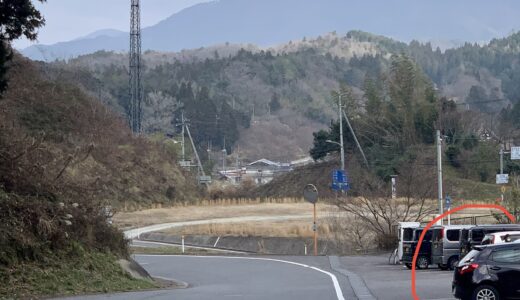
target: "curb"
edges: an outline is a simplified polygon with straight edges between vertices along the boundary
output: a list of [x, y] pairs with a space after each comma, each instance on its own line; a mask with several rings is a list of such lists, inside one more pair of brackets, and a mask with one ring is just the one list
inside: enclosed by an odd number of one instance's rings
[[342, 268], [338, 256], [330, 256], [329, 261], [332, 269], [347, 277], [356, 296], [360, 300], [378, 300], [371, 292], [362, 278], [356, 274]]

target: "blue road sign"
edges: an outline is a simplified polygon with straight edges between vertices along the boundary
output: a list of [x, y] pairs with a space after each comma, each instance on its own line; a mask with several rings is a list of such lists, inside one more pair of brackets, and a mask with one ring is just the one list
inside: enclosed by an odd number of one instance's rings
[[350, 190], [350, 186], [348, 181], [348, 177], [345, 171], [341, 170], [334, 170], [332, 176], [332, 183], [331, 188], [336, 191], [346, 191]]
[[446, 210], [450, 210], [451, 206], [451, 202], [452, 200], [450, 196], [448, 194], [445, 199], [445, 202]]

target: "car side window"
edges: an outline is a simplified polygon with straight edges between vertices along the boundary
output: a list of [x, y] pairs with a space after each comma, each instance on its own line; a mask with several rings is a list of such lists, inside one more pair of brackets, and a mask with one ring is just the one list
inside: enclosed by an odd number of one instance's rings
[[481, 230], [473, 230], [471, 236], [472, 240], [475, 241], [482, 241], [482, 240], [484, 237], [484, 232]]
[[448, 241], [459, 241], [460, 234], [460, 230], [447, 230], [447, 234], [446, 234]]
[[520, 249], [508, 249], [504, 250], [498, 250], [494, 251], [492, 255], [492, 259], [494, 262], [503, 263], [507, 263], [520, 264]]

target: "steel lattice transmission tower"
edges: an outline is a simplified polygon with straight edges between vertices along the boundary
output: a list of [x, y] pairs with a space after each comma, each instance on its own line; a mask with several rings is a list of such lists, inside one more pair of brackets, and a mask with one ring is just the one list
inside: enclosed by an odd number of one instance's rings
[[140, 14], [140, 0], [131, 0], [131, 16], [130, 41], [129, 64], [130, 80], [129, 84], [130, 88], [130, 102], [128, 115], [129, 119], [129, 125], [134, 133], [141, 133], [142, 105], [143, 92], [141, 78], [141, 37]]

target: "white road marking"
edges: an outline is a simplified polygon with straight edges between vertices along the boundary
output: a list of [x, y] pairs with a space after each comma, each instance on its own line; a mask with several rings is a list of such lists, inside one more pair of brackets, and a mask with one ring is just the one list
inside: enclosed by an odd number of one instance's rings
[[213, 246], [215, 248], [217, 245], [220, 239], [220, 237], [219, 235]]
[[289, 264], [311, 269], [322, 273], [327, 275], [331, 278], [335, 291], [338, 300], [345, 300], [345, 299], [338, 281], [337, 277], [333, 274], [327, 271], [318, 268], [303, 264], [294, 262], [276, 259], [265, 258], [249, 257], [235, 257], [213, 256], [201, 256], [179, 255], [135, 255], [142, 257], [179, 257], [202, 258], [213, 258], [234, 259], [251, 260], [266, 261], [270, 261], [282, 263]]

